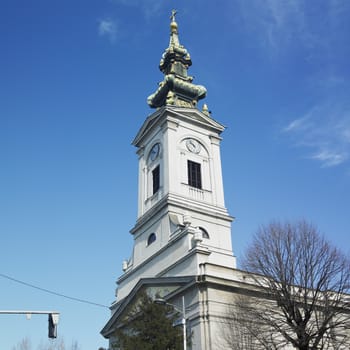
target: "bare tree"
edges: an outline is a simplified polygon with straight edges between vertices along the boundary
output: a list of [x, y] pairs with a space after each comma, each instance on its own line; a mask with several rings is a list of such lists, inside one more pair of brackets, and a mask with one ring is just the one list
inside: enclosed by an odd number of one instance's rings
[[276, 335], [270, 324], [266, 323], [262, 316], [264, 312], [266, 316], [266, 310], [271, 310], [273, 309], [264, 298], [249, 290], [247, 294], [233, 294], [233, 298], [226, 311], [226, 315], [221, 330], [221, 336], [225, 343], [222, 349], [247, 350], [275, 350], [282, 349], [285, 345], [285, 343], [276, 340]]
[[[41, 342], [36, 348], [36, 349], [41, 350], [64, 350], [69, 348], [65, 345], [65, 342], [63, 338], [59, 338], [59, 339], [52, 340], [48, 340], [44, 342]], [[17, 345], [12, 348], [12, 350], [30, 350], [35, 348], [31, 346], [31, 342], [29, 338], [23, 338]], [[77, 341], [73, 341], [71, 347], [68, 349], [74, 350], [79, 350], [80, 348]]]
[[265, 350], [266, 348], [257, 344], [258, 342], [251, 330], [252, 327], [250, 326], [251, 320], [244, 315], [241, 311], [239, 304], [234, 303], [229, 306], [227, 311], [227, 315], [221, 327], [220, 336], [223, 341], [221, 347], [222, 349], [249, 350]]
[[31, 350], [31, 343], [29, 338], [27, 337], [25, 338], [23, 338], [17, 345], [12, 347], [12, 350]]
[[[260, 228], [245, 256], [243, 262], [243, 267], [250, 272], [255, 284], [259, 290], [259, 297], [255, 299], [251, 297], [244, 302], [240, 302], [236, 310], [238, 315], [243, 313], [245, 322], [240, 325], [262, 344], [267, 344], [266, 349], [281, 349], [287, 345], [300, 350], [350, 349], [349, 331], [350, 327], [350, 259], [324, 239], [314, 226], [302, 220], [294, 224], [274, 222]], [[260, 326], [254, 328], [254, 322]]]

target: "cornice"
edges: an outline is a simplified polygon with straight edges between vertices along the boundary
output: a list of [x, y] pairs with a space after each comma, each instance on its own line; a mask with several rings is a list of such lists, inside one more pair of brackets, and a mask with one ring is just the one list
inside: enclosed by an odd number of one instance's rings
[[194, 212], [212, 217], [216, 219], [220, 219], [228, 222], [232, 222], [235, 218], [233, 216], [229, 215], [226, 208], [222, 207], [215, 206], [208, 203], [201, 202], [172, 193], [169, 193], [162, 198], [152, 207], [138, 219], [134, 227], [130, 231], [131, 234], [135, 234], [139, 230], [151, 220], [158, 215], [162, 216], [166, 214], [170, 211], [170, 207], [175, 207], [186, 211], [190, 210]]

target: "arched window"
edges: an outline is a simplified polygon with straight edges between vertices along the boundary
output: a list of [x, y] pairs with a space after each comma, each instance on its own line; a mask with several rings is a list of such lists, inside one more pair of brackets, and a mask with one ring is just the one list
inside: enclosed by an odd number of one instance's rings
[[202, 233], [202, 238], [208, 239], [210, 238], [208, 233], [204, 228], [200, 227], [199, 228]]
[[151, 233], [148, 238], [147, 243], [147, 245], [149, 245], [153, 243], [156, 239], [156, 237], [155, 233]]

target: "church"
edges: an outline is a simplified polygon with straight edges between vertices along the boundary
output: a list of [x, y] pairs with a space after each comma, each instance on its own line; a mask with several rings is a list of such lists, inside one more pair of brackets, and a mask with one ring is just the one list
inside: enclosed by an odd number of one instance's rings
[[138, 216], [135, 226], [130, 230], [134, 240], [133, 250], [130, 259], [123, 262], [123, 275], [117, 280], [116, 300], [111, 307], [112, 316], [101, 332], [103, 336], [113, 341], [113, 334], [125, 307], [130, 303], [139, 290], [146, 288], [150, 293], [159, 295], [166, 300], [182, 308], [182, 297], [184, 301], [187, 331], [192, 333], [191, 349], [213, 349], [218, 325], [215, 318], [220, 318], [220, 306], [224, 300], [221, 291], [225, 294], [228, 285], [239, 283], [235, 272], [236, 260], [232, 250], [231, 235], [231, 223], [233, 219], [225, 207], [220, 152], [221, 135], [225, 128], [222, 124], [212, 118], [205, 103], [200, 111], [197, 107], [198, 101], [206, 96], [206, 87], [193, 83], [193, 78], [188, 73], [188, 68], [192, 65], [190, 54], [180, 42], [177, 23], [174, 12], [171, 18], [169, 46], [162, 55], [159, 67], [164, 77], [158, 88], [148, 99], [149, 106], [156, 109], [144, 122], [133, 141], [133, 145], [137, 148], [138, 162]]
[[[199, 110], [198, 102], [206, 96], [206, 87], [193, 83], [193, 78], [187, 72], [192, 63], [190, 55], [180, 41], [174, 10], [171, 17], [169, 46], [162, 55], [159, 67], [164, 76], [155, 92], [148, 97], [148, 105], [156, 111], [147, 117], [133, 140], [138, 158], [138, 213], [135, 225], [130, 231], [134, 241], [130, 258], [122, 262], [123, 274], [117, 279], [116, 299], [111, 306], [111, 317], [100, 333], [113, 345], [116, 332], [128, 306], [133, 304], [138, 293], [142, 291], [155, 298], [160, 298], [182, 310], [184, 334], [191, 334], [191, 341], [188, 347], [192, 350], [229, 349], [253, 349], [254, 346], [237, 347], [225, 336], [223, 329], [227, 324], [227, 315], [234, 298], [257, 295], [256, 283], [249, 274], [236, 268], [236, 259], [232, 249], [231, 230], [232, 217], [225, 206], [220, 148], [224, 126], [214, 119], [205, 103]], [[248, 341], [239, 339], [240, 334], [230, 332], [242, 344]]]

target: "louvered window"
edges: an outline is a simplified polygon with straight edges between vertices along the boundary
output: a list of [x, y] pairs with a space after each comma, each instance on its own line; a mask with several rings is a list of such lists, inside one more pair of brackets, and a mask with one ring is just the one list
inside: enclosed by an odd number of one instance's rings
[[160, 169], [159, 164], [152, 172], [153, 190], [153, 194], [154, 194], [159, 190], [160, 186]]
[[201, 173], [201, 164], [188, 160], [188, 185], [196, 188], [200, 189], [202, 188]]

